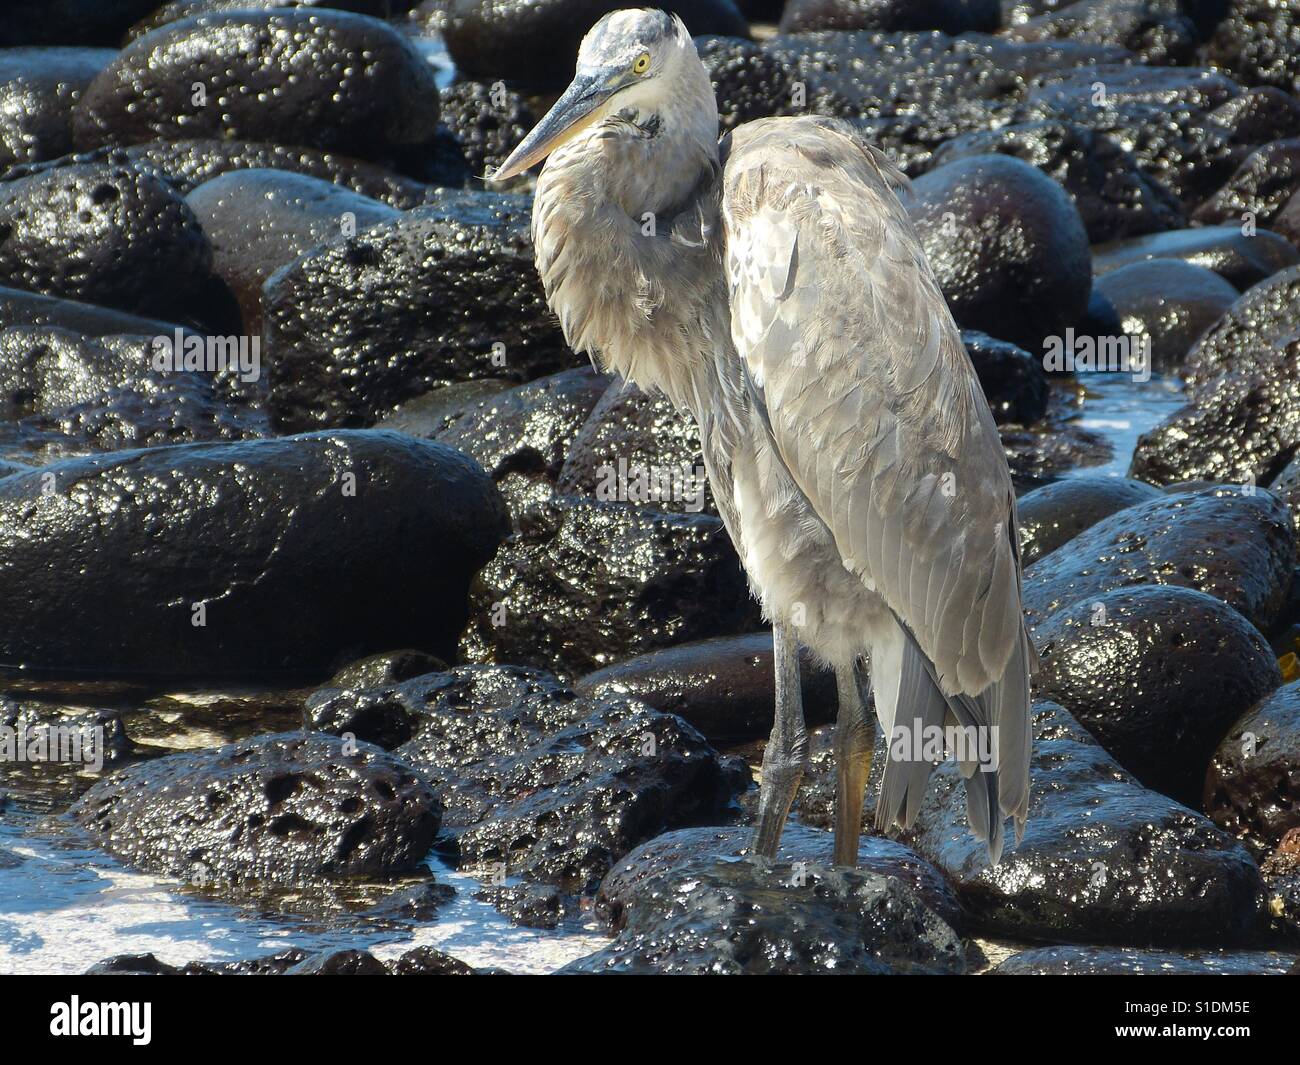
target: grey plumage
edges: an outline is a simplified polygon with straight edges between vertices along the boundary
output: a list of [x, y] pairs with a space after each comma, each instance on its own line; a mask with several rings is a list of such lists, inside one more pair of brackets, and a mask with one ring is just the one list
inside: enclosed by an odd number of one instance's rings
[[[602, 19], [583, 42], [574, 86], [502, 170], [508, 174], [551, 152], [537, 185], [533, 230], [538, 270], [570, 345], [631, 381], [660, 389], [699, 422], [707, 469], [722, 516], [779, 642], [789, 633], [848, 678], [859, 658], [868, 655], [876, 714], [889, 737], [921, 725], [991, 729], [993, 748], [964, 762], [970, 827], [997, 861], [1007, 814], [1021, 833], [1028, 807], [1029, 677], [1035, 655], [1022, 621], [1015, 500], [1000, 439], [954, 322], [897, 195], [907, 180], [846, 124], [820, 117], [768, 119], [745, 124], [718, 144], [716, 107], [709, 81], [684, 26], [660, 12], [621, 11]], [[807, 751], [801, 716], [779, 660], [777, 723], [766, 759], [758, 849], [773, 851]], [[876, 824], [914, 820], [931, 767], [927, 761], [895, 753], [886, 766]], [[837, 819], [837, 859], [856, 854], [860, 764]], [[870, 759], [853, 727], [844, 747], [846, 759]], [[841, 682], [842, 718], [858, 687]]]

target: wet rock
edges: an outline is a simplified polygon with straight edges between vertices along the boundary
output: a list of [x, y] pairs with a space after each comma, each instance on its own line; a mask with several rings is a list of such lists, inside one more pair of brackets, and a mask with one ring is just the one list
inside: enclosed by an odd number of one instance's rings
[[455, 896], [457, 892], [449, 885], [439, 883], [431, 877], [408, 886], [397, 888], [379, 902], [356, 915], [358, 920], [370, 925], [386, 929], [406, 929], [415, 924], [431, 923]]
[[520, 94], [499, 83], [491, 85], [475, 81], [459, 81], [441, 91], [441, 118], [460, 146], [468, 169], [473, 175], [483, 175], [494, 172], [535, 125], [538, 117]]
[[1043, 171], [1070, 193], [1092, 243], [1177, 228], [1186, 224], [1178, 201], [1163, 186], [1144, 175], [1133, 156], [1108, 136], [1074, 123], [1048, 120], [1006, 125], [996, 129], [965, 134], [937, 147], [930, 162], [935, 167], [968, 157], [996, 153], [1015, 156]]
[[1276, 86], [1293, 93], [1300, 92], [1300, 13], [1293, 5], [1272, 0], [1232, 0], [1226, 17], [1219, 25], [1207, 49], [1208, 58], [1217, 66], [1231, 73], [1247, 84]]
[[[661, 877], [678, 867], [703, 860], [740, 858], [751, 854], [753, 828], [724, 826], [680, 829], [660, 835], [632, 851], [615, 866], [605, 878], [596, 899], [596, 910], [616, 931], [624, 926], [628, 908], [642, 883], [648, 879]], [[920, 896], [927, 906], [954, 928], [961, 929], [964, 920], [962, 910], [951, 887], [935, 867], [907, 846], [877, 836], [864, 836], [860, 842], [858, 869], [903, 882]], [[779, 862], [809, 866], [830, 866], [833, 856], [833, 833], [791, 822], [784, 829], [777, 856]]]
[[107, 162], [160, 172], [184, 196], [202, 184], [231, 171], [249, 169], [274, 169], [323, 179], [402, 210], [422, 204], [438, 196], [439, 192], [423, 182], [395, 173], [381, 165], [318, 149], [236, 140], [197, 139], [170, 141], [151, 141], [126, 147], [94, 149], [47, 162], [12, 168], [1, 180], [11, 180], [34, 173], [90, 162]]
[[1218, 321], [1239, 296], [1237, 289], [1213, 270], [1178, 259], [1155, 258], [1133, 263], [1107, 272], [1094, 281], [1094, 294], [1107, 303], [1118, 320], [1120, 335], [1149, 339], [1151, 368], [1162, 374], [1176, 370], [1205, 330]]
[[964, 952], [957, 934], [906, 881], [865, 870], [769, 861], [754, 857], [726, 859], [707, 855], [635, 881], [624, 898], [624, 927], [607, 948], [564, 967], [563, 973], [695, 974], [909, 973], [914, 974], [959, 974], [965, 970]]
[[1185, 405], [1139, 439], [1130, 472], [1151, 482], [1166, 483], [1197, 479], [1237, 483], [1248, 486], [1272, 484], [1300, 449], [1300, 338], [1296, 338], [1269, 359], [1257, 355], [1260, 364], [1235, 370], [1202, 386]]
[[1285, 975], [1296, 961], [1296, 956], [1272, 951], [1213, 951], [1186, 953], [1132, 948], [1052, 946], [1021, 951], [1000, 964], [990, 975], [1043, 976], [1068, 975], [1160, 975], [1177, 976], [1200, 975]]
[[475, 975], [475, 970], [465, 963], [432, 947], [424, 946], [407, 951], [389, 965], [392, 975]]
[[820, 30], [875, 30], [888, 32], [901, 31], [937, 30], [954, 36], [968, 31], [993, 32], [1000, 27], [1001, 13], [998, 0], [922, 0], [918, 3], [907, 0], [787, 0], [779, 27], [781, 33], [796, 33]]
[[185, 199], [212, 248], [213, 270], [233, 293], [240, 307], [245, 332], [261, 335], [262, 285], [274, 271], [322, 243], [359, 232], [373, 224], [400, 218], [400, 211], [322, 179], [271, 169], [248, 169], [222, 175], [196, 188]]
[[1300, 825], [1300, 682], [1293, 682], [1278, 689], [1247, 712], [1227, 732], [1214, 755], [1204, 783], [1204, 806], [1209, 816], [1224, 829], [1262, 851], [1277, 845], [1288, 831]]
[[55, 325], [0, 325], [0, 423], [0, 441], [40, 460], [87, 453], [211, 440], [235, 440], [263, 435], [266, 421], [255, 412], [234, 406], [216, 374], [155, 366], [153, 336], [115, 334], [97, 340]]
[[1277, 273], [1246, 291], [1220, 320], [1204, 334], [1188, 354], [1183, 373], [1193, 393], [1200, 387], [1225, 372], [1269, 368], [1276, 360], [1278, 351], [1292, 338], [1300, 334], [1300, 266], [1294, 266]]
[[236, 10], [264, 10], [293, 7], [316, 8], [321, 7], [367, 15], [377, 18], [387, 18], [398, 13], [402, 0], [172, 0], [163, 4], [131, 27], [126, 39], [130, 41], [158, 28], [194, 16]]
[[1223, 734], [1246, 709], [1282, 683], [1274, 653], [1258, 630], [1222, 601], [1190, 588], [1139, 586], [1106, 593], [1063, 610], [1038, 626], [1034, 641], [1043, 664], [1033, 683], [1037, 696], [1060, 703], [1130, 772], [1144, 785], [1194, 807], [1200, 803], [1207, 766]]
[[[435, 0], [424, 8], [442, 8], [437, 22], [455, 65], [466, 77], [491, 81], [502, 78], [538, 91], [563, 89], [573, 76], [573, 61], [583, 36], [603, 15], [624, 5], [613, 0], [454, 0], [450, 4]], [[748, 25], [731, 0], [666, 0], [663, 9], [683, 17], [691, 33], [741, 37], [748, 36]]]
[[1099, 522], [1070, 541], [1066, 549], [1054, 551], [1029, 567], [1025, 573], [1023, 602], [1031, 630], [1060, 610], [1093, 600], [1113, 590], [1143, 584], [1174, 585], [1195, 588], [1229, 604], [1265, 634], [1270, 631], [1284, 603], [1294, 566], [1295, 540], [1285, 507], [1270, 493], [1263, 490], [1248, 494], [1231, 486], [1167, 495], [1131, 506]]
[[0, 48], [28, 45], [100, 45], [117, 47], [130, 24], [152, 11], [158, 0], [11, 0], [6, 6], [4, 21], [0, 23]]
[[180, 970], [182, 975], [282, 975], [289, 969], [298, 964], [307, 960], [310, 956], [307, 952], [296, 948], [289, 948], [274, 954], [233, 961], [205, 962], [190, 962]]
[[564, 896], [554, 886], [527, 883], [523, 884], [485, 888], [477, 893], [475, 897], [490, 903], [513, 924], [524, 927], [551, 930], [557, 927], [564, 913]]
[[998, 335], [1032, 352], [1039, 350], [1045, 336], [1060, 334], [1081, 318], [1087, 306], [1091, 282], [1087, 236], [1075, 206], [1061, 187], [1034, 167], [1014, 157], [992, 155], [959, 160], [931, 171], [914, 181], [916, 198], [908, 207], [924, 248], [958, 324]]
[[657, 511], [676, 513], [718, 513], [704, 471], [699, 431], [693, 417], [678, 411], [663, 393], [648, 395], [635, 386], [616, 378], [610, 383], [573, 440], [558, 477], [557, 490], [563, 493], [648, 506]]
[[1010, 342], [999, 340], [977, 330], [965, 330], [962, 335], [963, 342], [995, 419], [1000, 424], [1030, 425], [1038, 421], [1048, 412], [1050, 389], [1041, 361]]
[[487, 476], [471, 460], [447, 447], [385, 432], [339, 432], [282, 439], [156, 448], [61, 463], [0, 480], [0, 618], [0, 662], [35, 673], [231, 677], [324, 671], [360, 654], [401, 646], [418, 646], [448, 656], [464, 621], [466, 585], [506, 530], [505, 511]]
[[1199, 203], [1227, 179], [1239, 162], [1235, 131], [1244, 118], [1239, 114], [1216, 116], [1216, 109], [1232, 101], [1242, 91], [1232, 80], [1209, 70], [1194, 69], [1106, 64], [1053, 74], [1031, 89], [1009, 119], [1016, 122], [1054, 120], [1083, 125], [1105, 135], [1134, 154], [1145, 173], [1167, 187], [1189, 208]]
[[[1300, 829], [1290, 829], [1285, 833], [1276, 850], [1265, 859], [1261, 867], [1265, 880], [1268, 897], [1267, 903], [1274, 927], [1292, 939], [1300, 938]], [[1293, 972], [1300, 971], [1300, 961], [1297, 966]]]
[[346, 949], [332, 952], [327, 952], [314, 955], [286, 970], [284, 975], [389, 975], [388, 969], [380, 961], [367, 951]]
[[1297, 191], [1279, 213], [1273, 223], [1276, 232], [1287, 239], [1298, 248], [1300, 248], [1300, 191]]
[[556, 670], [563, 675], [581, 675], [619, 660], [692, 640], [754, 631], [761, 625], [737, 557], [720, 519], [704, 514], [676, 515], [620, 504], [557, 496], [516, 516], [519, 528], [481, 572], [472, 597], [475, 619], [461, 646], [467, 661], [517, 662]]
[[138, 955], [125, 954], [117, 955], [99, 961], [86, 970], [84, 975], [181, 975], [182, 969], [159, 960], [152, 952]]
[[36, 292], [76, 299], [183, 322], [225, 323], [224, 306], [210, 297], [212, 252], [185, 200], [158, 174], [103, 162], [58, 168], [0, 184], [0, 282]]
[[281, 733], [262, 736], [220, 748], [179, 753], [129, 767], [92, 787], [69, 812], [99, 845], [129, 865], [206, 886], [301, 885], [347, 877], [385, 877], [413, 871], [425, 858], [439, 825], [441, 809], [430, 785], [406, 763], [376, 747], [315, 733]]
[[515, 388], [497, 392], [487, 398], [470, 401], [445, 413], [439, 425], [431, 419], [426, 435], [473, 456], [499, 484], [513, 474], [554, 486], [574, 442], [590, 413], [609, 386], [609, 378], [587, 366], [549, 375]]
[[533, 264], [529, 203], [524, 197], [487, 193], [447, 193], [435, 205], [410, 211], [397, 221], [376, 225], [355, 237], [338, 239], [285, 267], [267, 281], [263, 296], [266, 341], [270, 360], [271, 414], [283, 429], [370, 424], [399, 403], [453, 381], [497, 376], [524, 381], [571, 366], [573, 359], [548, 308]]
[[1228, 181], [1193, 214], [1194, 220], [1205, 224], [1232, 223], [1240, 226], [1248, 221], [1260, 226], [1269, 226], [1300, 188], [1300, 138], [1271, 142], [1248, 155]]
[[1010, 39], [1024, 41], [1063, 40], [1118, 45], [1134, 52], [1145, 64], [1186, 65], [1193, 57], [1198, 36], [1195, 25], [1185, 14], [1180, 0], [1078, 0], [1011, 26], [1005, 35]]
[[401, 742], [395, 752], [427, 775], [446, 806], [443, 827], [455, 842], [461, 865], [492, 865], [506, 874], [554, 884], [571, 891], [590, 890], [622, 854], [659, 832], [718, 814], [749, 778], [739, 762], [721, 758], [695, 729], [676, 718], [624, 697], [594, 698], [578, 695], [541, 671], [503, 667], [462, 667], [363, 692], [321, 691], [308, 700], [308, 715], [316, 728]]
[[59, 763], [78, 772], [98, 771], [104, 766], [121, 762], [134, 749], [119, 710], [67, 706], [7, 695], [0, 695], [0, 725], [15, 732], [0, 739], [0, 767], [7, 771], [37, 768], [39, 763], [50, 765]]
[[111, 50], [82, 48], [22, 48], [0, 52], [0, 174], [15, 164], [54, 158], [73, 151], [71, 109], [85, 88], [114, 55]]
[[1160, 490], [1141, 481], [1093, 475], [1080, 475], [1059, 480], [1020, 496], [1018, 503], [1022, 565], [1026, 567], [1055, 550], [1098, 522], [1127, 507], [1162, 496]]
[[1249, 236], [1244, 234], [1240, 226], [1207, 226], [1149, 235], [1099, 246], [1093, 250], [1093, 272], [1099, 276], [1128, 265], [1154, 259], [1176, 259], [1212, 270], [1242, 291], [1280, 271], [1300, 262], [1300, 251], [1278, 235], [1262, 229]]
[[405, 649], [366, 657], [351, 663], [335, 674], [324, 687], [347, 690], [360, 690], [398, 683], [426, 673], [446, 670], [446, 663], [434, 656], [418, 650]]
[[1175, 946], [1226, 946], [1248, 942], [1261, 924], [1263, 886], [1258, 869], [1246, 851], [1203, 816], [1137, 783], [1060, 706], [1044, 701], [1035, 705], [1029, 818], [1022, 842], [1004, 852], [1000, 865], [989, 867], [985, 845], [971, 837], [966, 825], [964, 786], [954, 762], [938, 766], [908, 842], [949, 877], [976, 928], [991, 935], [1066, 942]]
[[433, 70], [403, 35], [379, 20], [331, 10], [287, 9], [268, 12], [239, 11], [200, 16], [164, 26], [130, 43], [86, 89], [74, 112], [74, 137], [79, 148], [201, 137], [296, 143], [375, 159], [428, 145], [437, 132], [439, 99]]
[[1025, 44], [973, 32], [955, 38], [941, 33], [814, 32], [779, 36], [759, 46], [726, 39], [701, 42], [701, 54], [710, 72], [725, 121], [746, 120], [770, 114], [821, 113], [857, 121], [863, 133], [888, 152], [911, 175], [925, 168], [933, 150], [953, 137], [1003, 124], [1023, 99], [1028, 86], [1048, 72], [1132, 58], [1122, 48], [1054, 42]]
[[[763, 632], [687, 643], [622, 661], [581, 678], [574, 684], [577, 692], [594, 696], [625, 694], [662, 711], [677, 715], [699, 729], [711, 742], [722, 743], [750, 740], [767, 735], [772, 725], [774, 701], [773, 653], [771, 633]], [[834, 673], [816, 665], [806, 651], [800, 656], [804, 717], [810, 725], [833, 720], [838, 709]]]

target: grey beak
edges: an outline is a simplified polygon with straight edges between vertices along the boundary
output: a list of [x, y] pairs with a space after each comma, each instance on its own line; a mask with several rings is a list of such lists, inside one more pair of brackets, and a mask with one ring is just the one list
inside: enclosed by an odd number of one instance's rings
[[503, 181], [525, 171], [578, 133], [595, 119], [597, 110], [613, 93], [596, 76], [579, 74], [545, 116], [517, 147], [490, 179], [494, 181]]

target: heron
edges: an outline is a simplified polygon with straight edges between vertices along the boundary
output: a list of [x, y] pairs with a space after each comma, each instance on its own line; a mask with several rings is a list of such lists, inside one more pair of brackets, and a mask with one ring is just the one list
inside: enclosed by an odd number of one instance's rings
[[809, 740], [801, 702], [800, 646], [836, 676], [834, 863], [857, 864], [878, 719], [888, 751], [874, 811], [877, 830], [914, 824], [935, 762], [953, 754], [964, 779], [968, 828], [998, 862], [1008, 816], [1020, 841], [1029, 806], [1030, 676], [1037, 662], [1021, 609], [1021, 573], [1016, 503], [1005, 452], [960, 334], [902, 202], [908, 181], [884, 154], [843, 121], [814, 115], [766, 118], [742, 124], [722, 137], [713, 86], [684, 22], [659, 10], [623, 8], [600, 19], [581, 42], [573, 81], [492, 177], [504, 181], [545, 160], [534, 193], [532, 228], [536, 269], [569, 346], [643, 390], [657, 389], [695, 420], [717, 508], [773, 634], [775, 717], [762, 762], [753, 852], [773, 859], [808, 761]]

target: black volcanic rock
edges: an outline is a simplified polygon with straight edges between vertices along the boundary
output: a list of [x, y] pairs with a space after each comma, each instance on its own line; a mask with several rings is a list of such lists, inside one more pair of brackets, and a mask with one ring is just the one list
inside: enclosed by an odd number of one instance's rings
[[1020, 497], [1018, 501], [1022, 565], [1026, 567], [1055, 550], [1098, 522], [1127, 507], [1161, 496], [1160, 490], [1143, 482], [1129, 479], [1080, 475], [1055, 481]]

